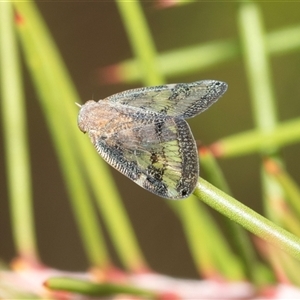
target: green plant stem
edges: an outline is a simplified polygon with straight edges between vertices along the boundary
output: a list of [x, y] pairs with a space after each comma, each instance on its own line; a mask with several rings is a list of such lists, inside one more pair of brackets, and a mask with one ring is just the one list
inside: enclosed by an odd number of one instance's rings
[[56, 149], [72, 204], [73, 209], [87, 256], [91, 264], [105, 268], [109, 264], [109, 260], [104, 241], [99, 233], [99, 225], [93, 208], [89, 200], [89, 195], [82, 172], [79, 168], [78, 161], [72, 148], [74, 144], [69, 130], [70, 126], [66, 117], [68, 115], [65, 111], [66, 101], [78, 100], [70, 91], [66, 81], [62, 79], [64, 72], [62, 71], [63, 65], [44, 25], [43, 22], [34, 6], [34, 3], [14, 2], [19, 19], [18, 24], [19, 34], [25, 57], [25, 59], [37, 91], [46, 119]]
[[14, 28], [14, 18], [12, 4], [8, 1], [0, 2], [0, 60], [1, 66], [0, 70], [1, 74], [2, 106], [2, 117], [5, 143], [6, 165], [7, 170], [12, 222], [13, 234], [14, 241], [19, 255], [32, 260], [38, 260], [38, 254], [37, 245], [35, 237], [31, 182], [30, 165], [30, 159], [28, 143], [25, 103], [21, 80], [21, 71]]
[[100, 230], [94, 210], [91, 205], [84, 174], [88, 176], [92, 183], [91, 187], [97, 199], [97, 203], [100, 207], [113, 242], [122, 262], [128, 270], [137, 271], [146, 268], [146, 262], [136, 240], [134, 233], [107, 165], [101, 159], [91, 144], [78, 129], [76, 125], [78, 110], [74, 102], [80, 102], [79, 98], [57, 49], [39, 13], [32, 2], [13, 2], [21, 17], [25, 19], [19, 26], [19, 31], [27, 62], [34, 80], [56, 149], [65, 179], [81, 234], [82, 241], [91, 264], [104, 267], [109, 261], [108, 254]]
[[256, 124], [259, 129], [264, 132], [269, 132], [273, 130], [276, 125], [276, 109], [274, 99], [273, 86], [271, 80], [271, 74], [267, 54], [265, 36], [262, 23], [263, 23], [261, 14], [259, 9], [259, 5], [251, 2], [241, 2], [238, 16], [239, 18], [239, 25], [244, 53], [245, 62], [249, 85], [250, 85], [250, 92], [252, 96], [252, 105]]
[[[251, 96], [252, 103], [256, 126], [262, 133], [268, 133], [276, 129], [277, 123], [277, 114], [274, 90], [271, 77], [269, 58], [267, 53], [265, 34], [263, 23], [263, 19], [259, 4], [245, 1], [241, 3], [238, 15], [239, 19], [239, 25], [244, 52], [244, 56]], [[278, 199], [284, 199], [284, 194], [283, 190], [279, 184], [265, 172], [263, 167], [261, 173], [263, 188], [263, 195], [264, 203], [267, 215], [273, 220], [277, 219], [276, 214], [272, 207]], [[270, 156], [274, 159], [283, 164], [277, 153], [277, 148], [266, 147], [261, 149], [262, 154]]]
[[[212, 68], [216, 66], [220, 66], [221, 63], [228, 62], [240, 56], [241, 54], [240, 46], [238, 42], [232, 39], [226, 39], [228, 40], [214, 41], [180, 49], [164, 52], [156, 56], [156, 60], [159, 67], [159, 71], [163, 76], [172, 77], [184, 74], [191, 74], [191, 72], [197, 72]], [[269, 55], [281, 55], [295, 51], [298, 51], [300, 47], [300, 39], [298, 38], [300, 33], [300, 25], [294, 25], [296, 26], [289, 27], [269, 33], [265, 36], [266, 50]], [[132, 83], [143, 79], [138, 60], [136, 58], [125, 60], [117, 65], [117, 70], [119, 81], [122, 82]]]
[[89, 140], [79, 137], [83, 140], [80, 143], [80, 148], [82, 155], [89, 157], [83, 164], [92, 188], [96, 196], [96, 202], [108, 228], [110, 236], [121, 261], [127, 270], [134, 272], [140, 272], [148, 269], [147, 263], [136, 239], [135, 234], [120, 198], [116, 185], [108, 175], [110, 171], [108, 166], [99, 156], [91, 144]]
[[255, 212], [232, 197], [219, 190], [215, 187], [203, 179], [201, 177], [194, 192], [194, 195], [211, 207], [225, 216], [229, 218], [262, 239], [283, 250], [298, 260], [300, 260], [300, 239], [287, 231], [276, 225], [267, 219]]
[[232, 157], [254, 153], [260, 153], [262, 149], [269, 148], [276, 148], [300, 142], [300, 119], [295, 119], [278, 124], [274, 130], [267, 133], [262, 132], [256, 129], [248, 131], [234, 135], [226, 137], [218, 141], [211, 145], [211, 149], [213, 153], [217, 156], [222, 157]]
[[145, 299], [157, 299], [159, 298], [157, 293], [144, 289], [126, 285], [106, 283], [99, 284], [78, 279], [72, 278], [57, 277], [55, 278], [51, 278], [46, 281], [45, 284], [46, 287], [57, 291], [66, 291], [79, 294], [92, 296], [97, 297], [108, 297], [113, 296], [118, 294], [135, 296], [139, 298], [140, 297], [145, 297]]
[[189, 247], [196, 266], [202, 276], [213, 279], [222, 277], [228, 280], [243, 280], [245, 278], [238, 260], [232, 253], [227, 243], [224, 239], [219, 229], [207, 210], [204, 206], [198, 203], [194, 196], [182, 201], [168, 201], [169, 205], [174, 209], [182, 224]]
[[[243, 263], [243, 269], [244, 273], [251, 282], [256, 282], [257, 278], [256, 273], [258, 261], [254, 251], [253, 246], [246, 232], [237, 224], [233, 222], [227, 218], [222, 218], [222, 222], [227, 230], [229, 234], [231, 243], [235, 248], [237, 250], [242, 263]], [[216, 160], [212, 154], [208, 149], [202, 148], [202, 152], [200, 148], [201, 166], [210, 182], [220, 189], [228, 194], [231, 194], [229, 187], [221, 170]]]
[[140, 2], [138, 0], [134, 1], [130, 1], [116, 0], [117, 5], [124, 24], [126, 29], [128, 38], [130, 42], [136, 58], [137, 58], [140, 70], [143, 78], [146, 85], [158, 85], [163, 83], [164, 79], [158, 71], [158, 67], [156, 59], [156, 54], [155, 45], [152, 39], [151, 34], [144, 15], [142, 9]]
[[270, 176], [272, 176], [278, 181], [283, 188], [287, 197], [287, 201], [293, 211], [296, 215], [299, 220], [300, 216], [300, 188], [292, 178], [284, 169], [280, 168], [281, 169]]

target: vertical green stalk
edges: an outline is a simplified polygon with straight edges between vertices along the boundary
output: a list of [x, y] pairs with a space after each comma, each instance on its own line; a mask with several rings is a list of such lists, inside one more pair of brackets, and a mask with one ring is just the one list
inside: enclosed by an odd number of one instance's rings
[[38, 260], [37, 246], [35, 238], [31, 183], [30, 164], [30, 160], [27, 131], [26, 112], [21, 79], [21, 72], [14, 29], [14, 18], [12, 4], [8, 1], [0, 2], [0, 60], [1, 66], [0, 70], [1, 74], [2, 104], [2, 117], [5, 145], [6, 165], [8, 177], [9, 195], [10, 198], [12, 226], [15, 245], [19, 254], [20, 255], [29, 259]]
[[[254, 251], [253, 246], [246, 232], [239, 225], [234, 223], [227, 218], [223, 218], [222, 222], [230, 235], [230, 240], [237, 250], [240, 258], [244, 273], [251, 282], [255, 282], [256, 278], [255, 272], [256, 272], [258, 262]], [[202, 151], [200, 151], [201, 159], [201, 165], [210, 182], [220, 189], [228, 194], [231, 194], [230, 189], [220, 168], [215, 158], [209, 150], [202, 148]]]
[[144, 82], [147, 85], [158, 85], [164, 83], [164, 78], [158, 70], [158, 66], [157, 62], [156, 55], [155, 45], [152, 39], [151, 33], [144, 15], [142, 9], [140, 2], [138, 0], [134, 1], [130, 1], [116, 0], [117, 5], [124, 24], [126, 29], [128, 38], [130, 42], [135, 55], [138, 60], [143, 76]]
[[[162, 84], [164, 80], [158, 69], [155, 46], [146, 19], [139, 1], [130, 1], [116, 0], [117, 5], [125, 27], [127, 34], [129, 40], [135, 56], [138, 60], [139, 66], [143, 75], [143, 81], [145, 85], [157, 85]], [[128, 254], [134, 253], [140, 265], [146, 266], [142, 255], [139, 251], [132, 238], [130, 239], [132, 242], [128, 244], [125, 234], [124, 237], [119, 236], [119, 241], [116, 241], [120, 247], [126, 247], [130, 252], [127, 251], [123, 253], [129, 258]], [[116, 214], [114, 219], [115, 221], [122, 217], [117, 208], [116, 213], [118, 212], [118, 217]], [[123, 220], [125, 226], [127, 223], [124, 217], [119, 220]], [[127, 230], [128, 237], [130, 237], [130, 232]], [[108, 220], [109, 224], [113, 220]], [[123, 228], [129, 228], [128, 226]]]
[[191, 254], [197, 269], [201, 275], [208, 279], [223, 278], [229, 280], [241, 280], [245, 279], [239, 260], [234, 256], [228, 244], [225, 240], [216, 224], [205, 207], [193, 197], [190, 197], [184, 201], [170, 201], [170, 205], [175, 211], [181, 221]]
[[[56, 149], [66, 183], [66, 186], [72, 201], [72, 206], [87, 256], [91, 264], [105, 268], [109, 263], [109, 258], [93, 206], [92, 206], [84, 177], [79, 167], [78, 160], [73, 149], [74, 143], [71, 132], [77, 130], [73, 127], [69, 125], [68, 114], [69, 110], [66, 109], [66, 102], [78, 99], [75, 92], [70, 88], [68, 78], [61, 79], [65, 76], [63, 63], [60, 60], [55, 47], [47, 37], [47, 32], [41, 23], [37, 12], [34, 8], [34, 3], [14, 2], [15, 8], [18, 14], [18, 31], [26, 62], [41, 103], [53, 140], [53, 144]], [[76, 112], [73, 117], [76, 121]]]
[[[272, 84], [269, 59], [266, 47], [266, 35], [264, 30], [262, 14], [257, 3], [245, 2], [240, 5], [239, 16], [239, 23], [244, 52], [245, 63], [250, 87], [253, 108], [257, 129], [263, 133], [268, 133], [276, 129], [277, 123], [277, 115], [273, 84]], [[263, 165], [261, 171], [263, 190], [263, 197], [266, 213], [269, 217], [277, 223], [285, 224], [281, 221], [281, 216], [276, 207], [280, 206], [285, 198], [284, 191], [280, 184], [266, 172]], [[278, 148], [269, 146], [267, 138], [261, 154], [271, 157], [281, 165], [283, 164], [278, 154]], [[288, 278], [289, 266], [283, 261], [281, 261], [283, 271]]]
[[274, 95], [269, 62], [266, 46], [266, 39], [261, 12], [259, 8], [259, 4], [248, 2], [243, 2], [240, 6], [238, 17], [241, 41], [242, 43], [244, 54], [244, 58], [250, 89], [253, 110], [256, 124], [259, 129], [264, 132], [269, 132], [273, 130], [276, 125], [277, 121], [276, 107], [274, 99], [275, 99]]
[[[264, 133], [269, 133], [275, 129], [277, 122], [276, 106], [274, 92], [271, 77], [270, 66], [266, 46], [266, 35], [263, 26], [263, 22], [261, 12], [257, 3], [245, 2], [240, 5], [238, 17], [242, 43], [243, 47], [246, 70], [250, 87], [251, 96], [256, 125], [259, 130]], [[271, 201], [277, 200], [283, 198], [283, 192], [279, 184], [262, 170], [262, 177], [265, 199], [265, 205], [269, 216], [275, 217], [274, 213], [270, 207]], [[271, 156], [279, 162], [279, 157], [275, 154], [277, 149], [269, 147], [266, 139], [266, 144], [263, 153]]]
[[[86, 155], [90, 158], [85, 162], [84, 162], [87, 175], [96, 198], [97, 204], [103, 216], [105, 223], [108, 228], [111, 239], [119, 256], [120, 260], [127, 270], [134, 272], [140, 272], [148, 269], [147, 263], [140, 248], [133, 229], [115, 184], [110, 177], [108, 166], [101, 159], [93, 147], [92, 149], [89, 141], [82, 139], [80, 147], [82, 150], [82, 155]], [[106, 173], [102, 172], [106, 169]]]
[[92, 264], [102, 267], [108, 263], [108, 255], [94, 211], [87, 191], [86, 178], [90, 179], [91, 187], [95, 195], [111, 237], [121, 261], [128, 270], [135, 271], [146, 268], [146, 262], [139, 247], [129, 220], [127, 216], [116, 187], [106, 165], [89, 142], [79, 130], [76, 123], [78, 110], [74, 102], [80, 102], [80, 100], [53, 40], [46, 27], [38, 11], [32, 2], [13, 2], [23, 22], [19, 26], [19, 32], [25, 53], [26, 61], [40, 97], [41, 102], [58, 155], [72, 203], [81, 234], [82, 240], [89, 259]]

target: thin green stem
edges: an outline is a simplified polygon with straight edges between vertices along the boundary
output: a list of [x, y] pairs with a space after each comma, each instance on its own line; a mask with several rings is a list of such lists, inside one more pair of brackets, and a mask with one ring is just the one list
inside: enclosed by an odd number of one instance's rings
[[263, 22], [260, 10], [258, 4], [243, 2], [240, 6], [238, 17], [242, 43], [244, 52], [244, 56], [248, 80], [250, 87], [250, 92], [252, 96], [252, 104], [256, 123], [259, 129], [264, 132], [269, 132], [273, 130], [276, 124], [276, 110], [270, 69], [266, 47], [265, 33], [263, 27]]
[[55, 277], [47, 280], [45, 286], [50, 289], [58, 291], [66, 291], [78, 294], [87, 295], [99, 298], [100, 297], [106, 298], [119, 295], [128, 295], [128, 298], [134, 297], [146, 299], [152, 299], [154, 300], [159, 298], [158, 293], [152, 291], [123, 284], [101, 283], [95, 283], [74, 278]]
[[296, 215], [299, 220], [300, 216], [300, 189], [296, 182], [293, 179], [282, 167], [278, 171], [273, 174], [271, 174], [280, 184], [283, 188], [287, 197], [287, 201], [293, 211]]
[[232, 197], [219, 190], [215, 187], [200, 177], [196, 190], [194, 191], [194, 195], [211, 207], [225, 216], [229, 218], [262, 239], [283, 250], [298, 260], [300, 260], [300, 239], [287, 231], [276, 225], [267, 219], [255, 212]]
[[213, 153], [217, 156], [224, 157], [232, 157], [254, 153], [258, 152], [260, 153], [262, 149], [269, 148], [278, 148], [292, 144], [300, 142], [300, 120], [298, 119], [297, 119], [279, 123], [274, 130], [267, 133], [262, 132], [256, 129], [255, 130], [247, 131], [231, 136], [226, 137], [222, 139], [211, 145], [211, 149]]
[[81, 136], [82, 142], [79, 147], [83, 157], [89, 157], [83, 163], [92, 188], [96, 196], [96, 201], [107, 226], [111, 237], [121, 261], [127, 270], [134, 272], [139, 272], [142, 270], [148, 269], [146, 261], [136, 239], [135, 234], [130, 221], [127, 216], [126, 211], [118, 193], [116, 185], [108, 175], [109, 173], [109, 169], [105, 162], [101, 160], [95, 149], [91, 147], [90, 142], [85, 139]]
[[127, 32], [127, 35], [130, 42], [136, 58], [138, 59], [139, 67], [143, 75], [142, 76], [146, 85], [157, 85], [162, 84], [164, 80], [162, 76], [158, 71], [158, 67], [156, 59], [156, 52], [154, 43], [140, 3], [138, 0], [134, 1], [130, 1], [116, 0], [117, 5]]
[[48, 125], [58, 156], [67, 185], [68, 192], [72, 201], [72, 206], [79, 228], [87, 256], [91, 264], [103, 267], [109, 265], [109, 260], [104, 241], [101, 235], [99, 225], [93, 208], [89, 200], [89, 195], [83, 175], [79, 167], [77, 158], [71, 145], [74, 145], [69, 124], [65, 107], [67, 101], [78, 100], [68, 85], [67, 79], [61, 81], [64, 66], [60, 59], [55, 47], [33, 3], [15, 2], [19, 20], [18, 25], [20, 39], [25, 55], [25, 59], [37, 91]]
[[203, 205], [199, 205], [194, 197], [190, 197], [184, 201], [169, 202], [170, 206], [174, 209], [181, 221], [190, 250], [196, 266], [202, 276], [209, 278], [222, 277], [231, 280], [243, 280], [244, 276], [238, 259], [233, 255], [231, 250], [213, 219], [210, 217], [209, 213]]
[[[20, 23], [20, 34], [27, 57], [27, 61], [34, 79], [49, 126], [65, 177], [74, 210], [79, 226], [83, 243], [91, 263], [102, 266], [108, 262], [108, 255], [93, 208], [89, 202], [90, 198], [88, 194], [84, 176], [86, 173], [92, 184], [91, 187], [97, 199], [97, 203], [100, 207], [113, 242], [122, 262], [126, 268], [132, 271], [142, 270], [147, 265], [137, 242], [132, 228], [123, 206], [115, 184], [107, 166], [101, 159], [90, 143], [77, 128], [76, 121], [78, 110], [74, 102], [81, 102], [57, 49], [46, 27], [33, 3], [15, 2], [21, 18], [25, 18], [24, 24]], [[44, 77], [40, 76], [43, 71]]]
[[25, 102], [22, 88], [21, 71], [14, 28], [14, 18], [12, 4], [8, 1], [0, 3], [0, 60], [1, 66], [0, 70], [1, 74], [2, 106], [2, 117], [5, 143], [6, 165], [7, 171], [12, 220], [13, 235], [15, 244], [19, 255], [36, 260], [38, 259], [38, 253], [34, 227], [34, 221], [31, 184], [30, 160], [28, 141]]
[[[156, 60], [159, 67], [159, 72], [166, 77], [172, 77], [185, 74], [190, 74], [193, 72], [197, 72], [212, 68], [221, 64], [232, 60], [241, 56], [241, 52], [239, 43], [233, 39], [212, 41], [191, 46], [164, 52], [157, 55]], [[281, 55], [299, 50], [300, 46], [299, 33], [300, 35], [300, 25], [294, 25], [296, 26], [286, 28], [272, 32], [266, 34], [265, 39], [267, 54], [275, 56]], [[119, 81], [131, 83], [141, 80], [143, 74], [139, 66], [139, 61], [135, 58], [131, 59], [125, 60], [117, 65], [117, 70]]]
[[[257, 265], [258, 263], [253, 246], [246, 232], [239, 225], [232, 222], [227, 218], [223, 218], [222, 221], [230, 236], [230, 242], [237, 250], [243, 264], [243, 270], [247, 277], [249, 279], [253, 282], [255, 282], [257, 278], [256, 273], [255, 275]], [[210, 182], [220, 189], [228, 194], [231, 194], [229, 187], [221, 170], [216, 160], [212, 154], [209, 150], [203, 148], [202, 151], [200, 149], [201, 166]]]
[[[268, 133], [274, 130], [277, 125], [277, 111], [273, 85], [272, 82], [269, 59], [266, 46], [266, 41], [262, 14], [258, 3], [246, 2], [241, 2], [238, 16], [239, 18], [239, 25], [244, 52], [244, 57], [250, 90], [252, 103], [256, 126], [262, 133]], [[262, 167], [261, 174], [263, 189], [263, 196], [266, 212], [272, 219], [277, 218], [272, 207], [278, 199], [284, 198], [284, 194], [280, 185], [266, 173]], [[263, 154], [271, 156], [278, 161], [282, 163], [277, 153], [278, 149], [267, 147], [261, 150]]]

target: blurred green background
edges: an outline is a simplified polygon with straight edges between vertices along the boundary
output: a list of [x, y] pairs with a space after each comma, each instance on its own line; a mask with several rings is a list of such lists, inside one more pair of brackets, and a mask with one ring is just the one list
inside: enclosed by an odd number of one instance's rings
[[[106, 66], [120, 62], [133, 56], [118, 10], [113, 2], [36, 2], [44, 18], [62, 55], [83, 102], [92, 99], [97, 100], [129, 88], [140, 87], [141, 83], [131, 84], [105, 85], [97, 75], [97, 71]], [[24, 66], [24, 72], [27, 107], [35, 207], [36, 227], [41, 256], [45, 263], [55, 268], [70, 270], [82, 270], [88, 266], [72, 215], [58, 162], [28, 72]], [[161, 199], [142, 189], [116, 171], [112, 170], [142, 249], [151, 267], [158, 272], [183, 277], [197, 277], [196, 273], [178, 220], [164, 202], [169, 201]], [[157, 51], [161, 52], [216, 40], [239, 39], [236, 14], [237, 4], [226, 2], [199, 2], [166, 9], [157, 9], [157, 2], [152, 1], [142, 3], [155, 42]], [[176, 76], [167, 78], [168, 82], [189, 82], [204, 79], [215, 79], [225, 81], [230, 85], [224, 97], [207, 112], [189, 121], [196, 139], [205, 144], [209, 144], [223, 137], [253, 128], [253, 122], [248, 89], [242, 56], [208, 69], [200, 71], [188, 76]], [[300, 110], [300, 50], [271, 57], [271, 64], [280, 121], [298, 117]], [[260, 161], [259, 155], [219, 160], [235, 197], [255, 210], [261, 212]], [[274, 2], [260, 2], [267, 33], [300, 24], [300, 3]], [[0, 208], [0, 249], [1, 257], [8, 261], [14, 257], [9, 218], [4, 158], [0, 155], [0, 191], [1, 195]], [[293, 145], [285, 148], [282, 152], [287, 168], [296, 181], [300, 184], [299, 167], [299, 145]], [[0, 152], [3, 153], [3, 140], [1, 131]], [[86, 138], [81, 134], [78, 129], [78, 138]], [[69, 126], [77, 126], [76, 120]]]

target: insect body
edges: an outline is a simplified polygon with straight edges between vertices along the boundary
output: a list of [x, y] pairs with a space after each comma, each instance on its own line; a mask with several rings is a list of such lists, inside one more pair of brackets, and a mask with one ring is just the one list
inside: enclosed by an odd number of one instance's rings
[[197, 147], [189, 126], [185, 119], [193, 117], [205, 110], [222, 96], [227, 88], [227, 83], [213, 80], [205, 80], [187, 84], [183, 83], [142, 88], [130, 90], [113, 95], [97, 102], [91, 100], [82, 105], [78, 117], [78, 125], [81, 131], [87, 132], [100, 155], [112, 166], [142, 187], [161, 197], [171, 199], [180, 199], [188, 197], [196, 187], [199, 174], [199, 168]]

